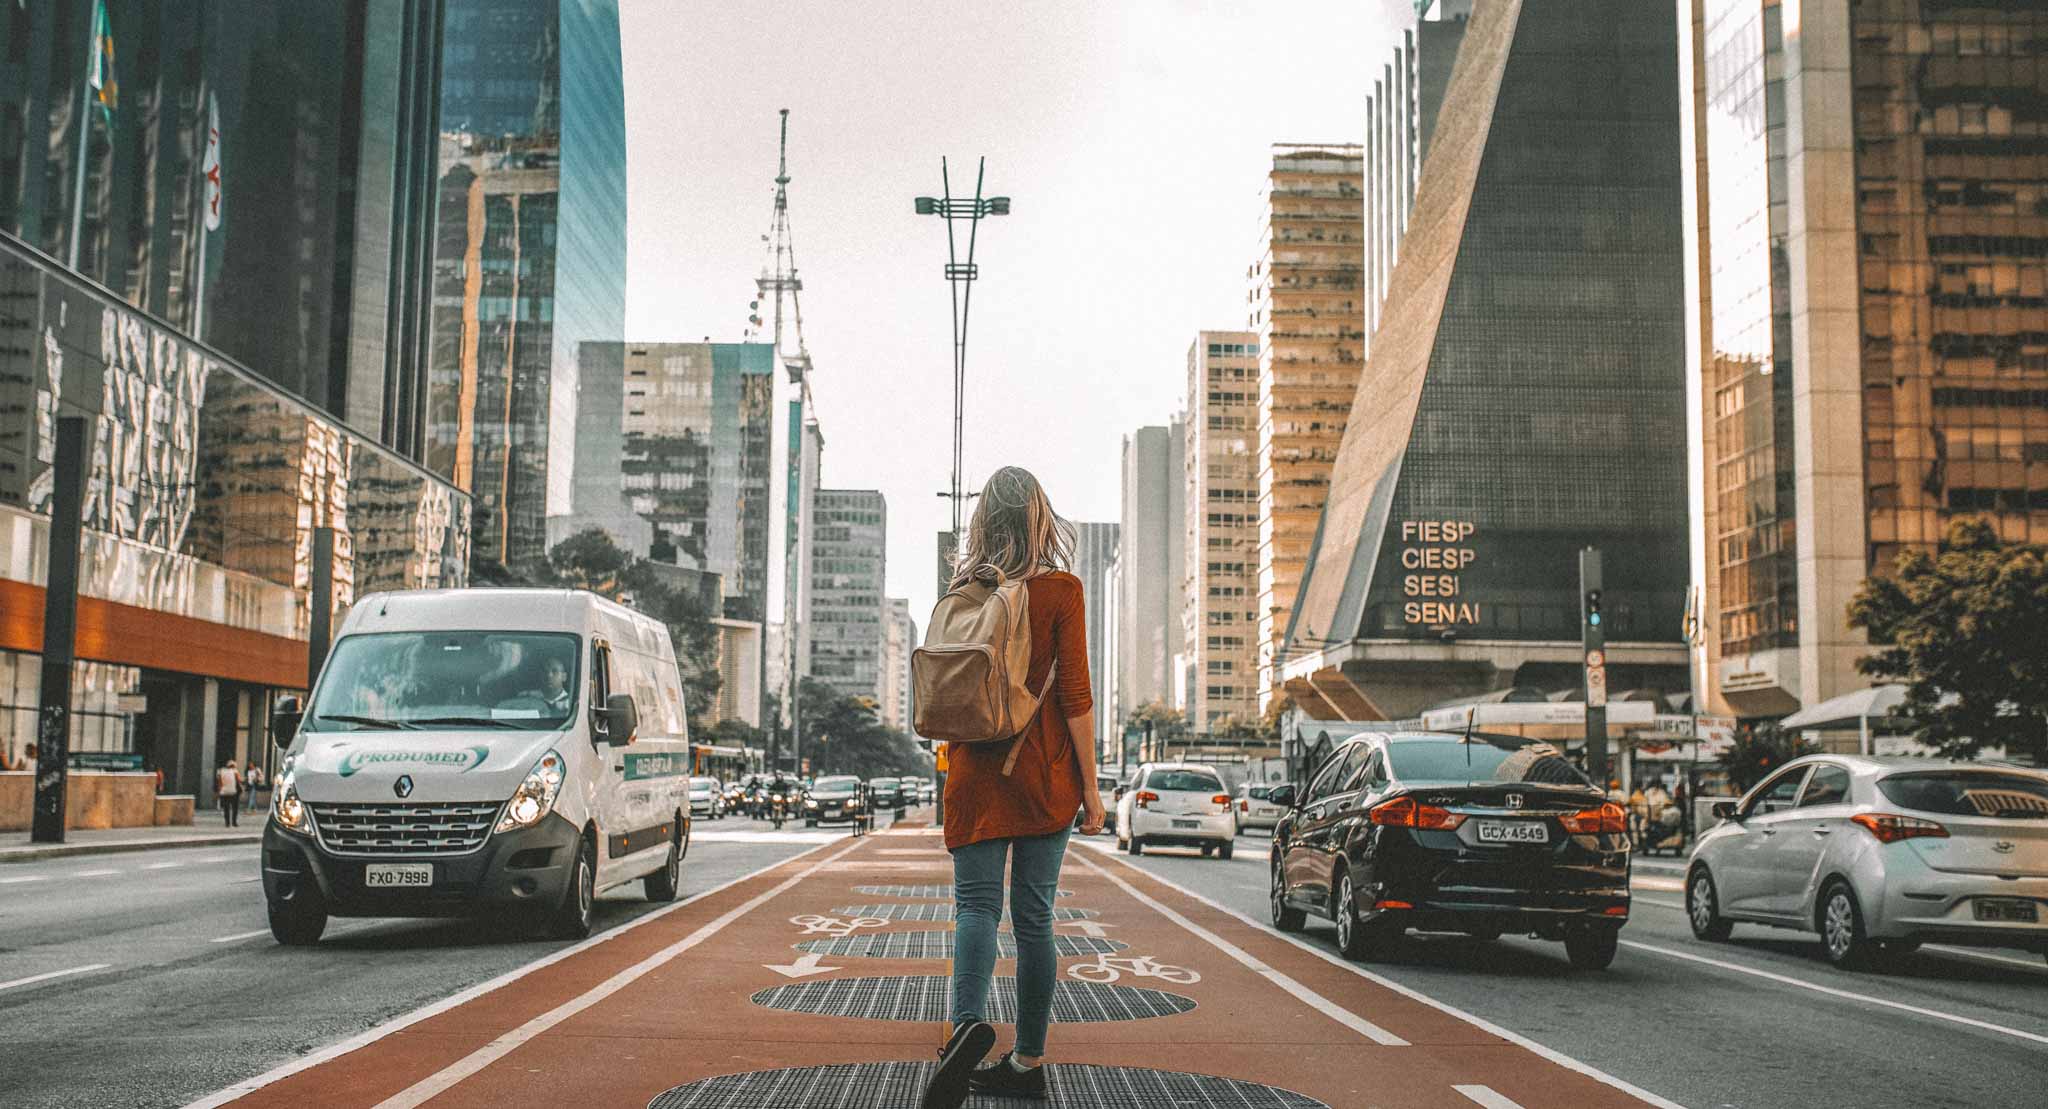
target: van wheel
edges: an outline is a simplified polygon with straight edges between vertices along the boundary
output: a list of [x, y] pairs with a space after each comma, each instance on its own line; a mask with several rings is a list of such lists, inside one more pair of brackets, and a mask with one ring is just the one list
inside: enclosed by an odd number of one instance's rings
[[680, 886], [680, 870], [684, 847], [688, 840], [681, 829], [685, 826], [679, 824], [672, 836], [671, 847], [663, 868], [643, 878], [643, 888], [648, 901], [654, 903], [665, 903], [675, 900]]
[[547, 934], [554, 939], [578, 940], [588, 937], [593, 927], [596, 859], [594, 842], [587, 838], [579, 842], [570, 882], [559, 905], [550, 915], [547, 925]]
[[320, 940], [329, 919], [324, 900], [313, 874], [305, 873], [299, 878], [292, 896], [284, 901], [267, 900], [268, 923], [274, 939], [279, 944], [293, 946], [312, 946]]
[[677, 855], [678, 861], [686, 857], [690, 847], [693, 822], [691, 818], [678, 814], [677, 818], [680, 834], [679, 848]]

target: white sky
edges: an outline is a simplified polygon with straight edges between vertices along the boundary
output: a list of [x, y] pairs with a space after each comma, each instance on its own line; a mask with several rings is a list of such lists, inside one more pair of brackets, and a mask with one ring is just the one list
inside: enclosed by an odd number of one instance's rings
[[1391, 47], [1390, 20], [1409, 0], [1033, 0], [1023, 3], [812, 0], [731, 4], [622, 0], [629, 172], [628, 341], [740, 339], [772, 214], [778, 108], [790, 108], [790, 205], [819, 417], [825, 439], [824, 486], [882, 489], [889, 505], [887, 592], [909, 598], [920, 627], [934, 600], [934, 533], [946, 526], [951, 414], [950, 329], [943, 221], [913, 214], [912, 197], [939, 193], [939, 157], [951, 157], [956, 191], [972, 192], [975, 156], [988, 156], [988, 194], [1014, 197], [1014, 215], [983, 221], [968, 354], [966, 485], [974, 489], [995, 466], [1018, 463], [1038, 473], [1059, 512], [1075, 521], [1118, 519], [1120, 437], [1184, 407], [1186, 352], [1197, 330], [1244, 327], [1246, 277], [1258, 231], [1258, 193], [1273, 141], [1362, 142], [1364, 100]]

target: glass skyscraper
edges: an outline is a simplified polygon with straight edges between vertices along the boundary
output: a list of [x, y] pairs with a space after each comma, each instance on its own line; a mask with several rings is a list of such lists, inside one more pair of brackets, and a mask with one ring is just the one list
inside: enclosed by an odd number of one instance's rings
[[510, 567], [528, 566], [546, 555], [547, 517], [571, 512], [578, 344], [623, 339], [626, 237], [623, 78], [616, 0], [543, 0], [519, 4], [450, 0], [446, 7], [441, 106], [440, 194], [435, 257], [432, 370], [429, 378], [427, 463], [474, 496], [476, 558]]

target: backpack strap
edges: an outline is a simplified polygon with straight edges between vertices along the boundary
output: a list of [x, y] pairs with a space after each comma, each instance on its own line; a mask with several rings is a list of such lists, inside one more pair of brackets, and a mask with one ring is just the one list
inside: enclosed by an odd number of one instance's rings
[[[1042, 711], [1056, 679], [1058, 662], [1055, 657], [1046, 679], [1036, 696], [1036, 704], [1031, 719], [1035, 720]], [[1010, 748], [1003, 765], [1001, 773], [1006, 777], [1011, 774], [1021, 749], [1024, 733], [1021, 732], [1010, 741]]]

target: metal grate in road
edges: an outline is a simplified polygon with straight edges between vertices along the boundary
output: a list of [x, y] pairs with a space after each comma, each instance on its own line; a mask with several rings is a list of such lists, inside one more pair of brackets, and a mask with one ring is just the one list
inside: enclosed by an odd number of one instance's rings
[[[954, 887], [950, 884], [927, 884], [923, 885], [866, 885], [854, 887], [854, 892], [864, 895], [875, 896], [936, 899], [951, 899], [954, 895]], [[1072, 896], [1072, 890], [1059, 889], [1056, 896], [1063, 898]]]
[[[830, 912], [843, 917], [868, 917], [889, 920], [934, 922], [955, 920], [953, 904], [916, 904], [882, 903], [877, 904], [835, 907]], [[1101, 916], [1097, 910], [1055, 907], [1053, 913], [1054, 921], [1070, 921], [1092, 919]]]
[[[931, 976], [849, 978], [805, 981], [769, 988], [752, 995], [751, 1001], [768, 1008], [820, 1015], [886, 1020], [945, 1021], [950, 1015], [951, 977]], [[1061, 980], [1055, 984], [1051, 1020], [1065, 1024], [1136, 1020], [1175, 1015], [1195, 1009], [1196, 1001], [1185, 996], [1152, 989]], [[1016, 1008], [1015, 978], [999, 976], [993, 980], [988, 1020], [999, 1023], [1014, 1023]]]
[[[928, 959], [951, 958], [954, 952], [954, 932], [923, 931], [874, 933], [795, 944], [798, 950], [831, 956], [900, 959]], [[1084, 957], [1125, 950], [1128, 945], [1107, 939], [1059, 934], [1054, 937], [1059, 957]], [[1016, 957], [1016, 945], [1012, 933], [1004, 932], [998, 936], [1000, 958]]]
[[[759, 1071], [721, 1076], [673, 1088], [654, 1098], [648, 1109], [894, 1109], [919, 1103], [935, 1064], [924, 1062], [882, 1062]], [[1318, 1109], [1330, 1109], [1322, 1102], [1287, 1090], [1220, 1077], [1137, 1068], [1048, 1063], [1048, 1098], [1039, 1101], [975, 1095], [971, 1103], [977, 1109]]]

